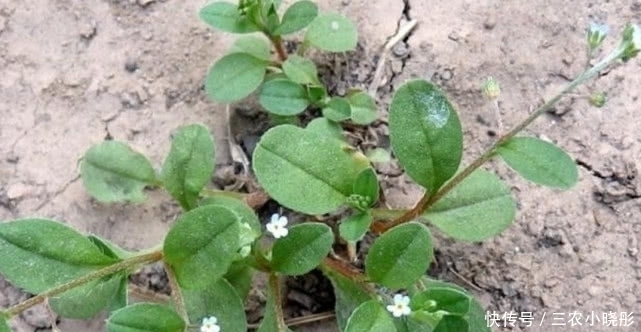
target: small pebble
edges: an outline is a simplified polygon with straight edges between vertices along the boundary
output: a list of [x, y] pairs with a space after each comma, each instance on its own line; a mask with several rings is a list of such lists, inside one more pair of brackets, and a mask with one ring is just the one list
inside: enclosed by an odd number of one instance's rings
[[139, 67], [138, 63], [137, 63], [136, 59], [131, 58], [126, 60], [124, 67], [126, 71], [132, 73], [136, 71]]
[[392, 49], [392, 53], [396, 56], [400, 58], [406, 58], [410, 53], [407, 43], [403, 42], [398, 42]]
[[496, 20], [494, 16], [495, 15], [489, 15], [483, 23], [483, 27], [487, 30], [492, 30], [496, 25]]
[[145, 7], [151, 4], [152, 3], [153, 3], [157, 0], [138, 0], [137, 2], [141, 7]]

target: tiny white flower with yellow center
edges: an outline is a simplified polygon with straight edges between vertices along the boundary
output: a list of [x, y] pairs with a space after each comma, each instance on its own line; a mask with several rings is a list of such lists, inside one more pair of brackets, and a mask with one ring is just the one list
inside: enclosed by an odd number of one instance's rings
[[386, 307], [389, 312], [391, 312], [394, 317], [400, 317], [405, 315], [406, 316], [411, 314], [411, 310], [409, 306], [410, 301], [410, 297], [400, 294], [395, 294], [393, 300], [395, 304], [389, 305]]
[[288, 223], [287, 217], [278, 215], [279, 214], [274, 214], [271, 216], [271, 220], [266, 226], [267, 231], [271, 233], [273, 237], [277, 239], [288, 235], [288, 230], [286, 227]]
[[213, 316], [203, 318], [202, 324], [200, 328], [200, 332], [220, 332], [221, 330], [220, 326], [217, 323], [217, 318]]

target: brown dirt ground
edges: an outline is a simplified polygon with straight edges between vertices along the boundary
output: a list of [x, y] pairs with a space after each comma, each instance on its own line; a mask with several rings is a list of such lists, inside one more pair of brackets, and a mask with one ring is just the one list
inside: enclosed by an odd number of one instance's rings
[[[205, 1], [147, 0], [107, 0], [87, 2], [75, 0], [1, 0], [0, 13], [0, 220], [40, 216], [64, 221], [82, 231], [99, 234], [128, 249], [150, 247], [160, 242], [179, 210], [163, 192], [150, 192], [147, 204], [103, 206], [91, 201], [79, 182], [77, 163], [85, 150], [109, 136], [128, 142], [159, 166], [168, 151], [171, 131], [182, 124], [204, 123], [214, 131], [219, 145], [216, 163], [226, 166], [230, 161], [225, 142], [224, 106], [211, 102], [203, 92], [203, 78], [210, 64], [229, 47], [231, 36], [209, 30], [195, 15]], [[532, 312], [537, 322], [531, 328], [495, 329], [517, 331], [587, 331], [587, 327], [552, 326], [552, 313], [564, 314], [566, 321], [571, 313], [635, 312], [635, 326], [620, 330], [635, 331], [641, 324], [641, 234], [641, 141], [639, 120], [641, 73], [641, 58], [611, 71], [560, 104], [556, 113], [540, 119], [528, 130], [534, 135], [550, 139], [566, 149], [580, 164], [580, 183], [571, 190], [559, 192], [526, 183], [499, 163], [494, 168], [512, 187], [520, 209], [514, 225], [498, 237], [480, 244], [455, 242], [439, 237], [437, 259], [433, 274], [471, 289], [492, 312]], [[496, 131], [494, 112], [479, 93], [480, 80], [490, 75], [502, 82], [502, 119], [509, 127], [558, 89], [584, 66], [584, 29], [592, 19], [610, 24], [615, 37], [625, 21], [641, 22], [641, 2], [625, 0], [568, 2], [545, 0], [499, 2], [454, 0], [443, 2], [383, 0], [373, 3], [363, 0], [325, 0], [320, 7], [346, 14], [357, 22], [363, 48], [356, 63], [341, 70], [353, 73], [350, 85], [366, 87], [381, 47], [407, 17], [419, 20], [419, 26], [395, 51], [387, 66], [384, 83], [377, 96], [383, 108], [390, 100], [390, 91], [408, 79], [418, 77], [437, 81], [458, 105], [464, 127], [468, 161], [494, 140], [489, 131]], [[51, 331], [45, 308], [37, 308], [11, 321], [16, 332]], [[393, 205], [409, 207], [418, 199], [420, 192], [400, 177], [385, 192]], [[101, 319], [89, 323], [63, 320], [58, 327], [61, 331], [101, 331]], [[12, 305], [26, 297], [3, 281], [0, 285], [0, 306]], [[601, 109], [590, 107], [584, 97], [590, 91], [607, 91], [609, 102]], [[332, 322], [298, 329], [302, 331], [335, 331]], [[600, 325], [588, 328], [592, 332], [618, 330]], [[605, 44], [612, 46], [617, 38], [612, 36]]]

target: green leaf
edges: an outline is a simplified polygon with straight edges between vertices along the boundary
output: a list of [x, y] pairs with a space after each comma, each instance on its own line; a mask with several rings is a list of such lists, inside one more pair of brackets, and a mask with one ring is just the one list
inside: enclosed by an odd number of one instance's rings
[[214, 143], [208, 129], [201, 125], [191, 125], [180, 128], [173, 136], [171, 150], [164, 163], [161, 175], [164, 186], [174, 199], [178, 201], [185, 210], [189, 210], [195, 207], [200, 192], [209, 181], [214, 169]]
[[251, 35], [243, 35], [236, 39], [229, 53], [244, 53], [249, 54], [259, 59], [267, 61], [271, 61], [271, 45], [267, 39], [261, 36]]
[[354, 194], [360, 195], [366, 197], [371, 201], [370, 205], [378, 201], [379, 195], [379, 184], [378, 179], [376, 173], [373, 168], [367, 168], [360, 173], [355, 181], [353, 190]]
[[373, 218], [371, 214], [367, 212], [361, 212], [345, 218], [340, 224], [339, 227], [339, 231], [340, 235], [344, 240], [349, 241], [360, 241], [369, 229], [370, 226], [373, 221]]
[[334, 289], [336, 299], [335, 310], [337, 323], [341, 331], [345, 331], [348, 319], [358, 306], [359, 306], [363, 303], [374, 299], [373, 295], [367, 292], [366, 288], [362, 285], [355, 282], [332, 270], [324, 269], [325, 274], [331, 282]]
[[307, 87], [306, 85], [307, 92], [307, 96], [311, 104], [312, 104], [319, 107], [323, 105], [321, 104], [328, 98], [327, 91], [324, 86], [320, 85], [308, 85]]
[[5, 318], [0, 317], [0, 332], [12, 332]]
[[121, 295], [119, 292], [123, 281], [127, 279], [126, 275], [122, 274], [118, 274], [106, 278], [94, 281], [66, 292], [58, 296], [54, 297], [48, 299], [49, 304], [54, 312], [63, 317], [77, 319], [87, 319], [93, 317], [114, 302], [117, 297]]
[[223, 276], [229, 268], [239, 247], [239, 237], [240, 231], [239, 218], [232, 210], [216, 205], [205, 205], [192, 210], [179, 217], [165, 238], [163, 251], [165, 260], [176, 274], [176, 278], [181, 288], [190, 289], [202, 289]]
[[263, 135], [253, 154], [253, 168], [259, 182], [268, 194], [282, 205], [288, 208], [308, 214], [321, 214], [331, 212], [342, 206], [348, 197], [352, 194], [354, 181], [363, 169], [369, 167], [369, 162], [363, 155], [337, 140], [314, 132], [289, 125], [281, 125], [271, 129]]
[[255, 212], [246, 204], [242, 200], [231, 197], [224, 194], [219, 194], [208, 197], [200, 202], [200, 206], [211, 205], [215, 205], [223, 207], [232, 211], [239, 217], [241, 223], [247, 223], [253, 230], [259, 234], [262, 234], [262, 226]]
[[350, 116], [353, 122], [360, 125], [367, 125], [371, 123], [376, 120], [378, 116], [376, 104], [373, 98], [368, 94], [364, 92], [355, 92], [357, 93], [350, 94], [347, 98], [351, 108], [351, 114]]
[[576, 164], [568, 154], [553, 144], [542, 140], [530, 137], [513, 137], [499, 147], [498, 153], [508, 165], [526, 179], [538, 184], [563, 189], [568, 189], [575, 185], [578, 180], [578, 173]]
[[215, 100], [221, 102], [231, 102], [239, 100], [247, 96], [257, 89], [263, 81], [268, 63], [249, 54], [245, 53], [233, 53], [225, 56], [219, 60], [212, 66], [207, 75], [205, 86], [206, 92]]
[[481, 241], [498, 234], [511, 225], [516, 213], [516, 206], [508, 187], [494, 174], [483, 170], [476, 170], [423, 214], [428, 220], [446, 234], [456, 239], [468, 241]]
[[345, 52], [355, 49], [357, 42], [357, 33], [356, 28], [350, 20], [339, 14], [333, 13], [318, 15], [306, 30], [305, 41], [320, 49], [331, 52]]
[[278, 28], [274, 32], [275, 35], [283, 35], [293, 33], [302, 29], [309, 25], [314, 20], [318, 14], [318, 8], [313, 2], [305, 0], [295, 2], [295, 3], [287, 9], [282, 18], [282, 22]]
[[283, 116], [290, 116], [298, 114], [304, 111], [309, 105], [309, 101], [307, 97], [307, 92], [305, 88], [299, 84], [287, 79], [276, 79], [268, 81], [264, 84], [259, 95], [259, 104], [271, 113]]
[[316, 65], [310, 60], [297, 55], [291, 55], [282, 65], [283, 71], [288, 78], [293, 81], [300, 84], [307, 85], [313, 84], [317, 85], [321, 85], [318, 76]]
[[394, 289], [405, 288], [411, 285], [426, 272], [433, 257], [432, 241], [429, 231], [424, 225], [414, 222], [410, 222], [393, 228], [382, 235], [372, 244], [365, 262], [366, 272], [372, 281], [377, 282], [386, 287]]
[[385, 332], [396, 331], [394, 323], [388, 312], [383, 307], [377, 300], [371, 300], [360, 305], [353, 313], [347, 322], [344, 332]]
[[[447, 287], [432, 287], [411, 297], [411, 303], [410, 305], [413, 311], [426, 310], [430, 312], [443, 311], [454, 314], [463, 316], [469, 312], [471, 300], [470, 296], [464, 292]], [[436, 306], [427, 305], [428, 301], [436, 301]]]
[[164, 305], [148, 303], [137, 303], [114, 312], [107, 320], [107, 332], [184, 332], [186, 326], [182, 318], [171, 308]]
[[200, 324], [204, 318], [215, 316], [222, 331], [229, 332], [243, 332], [247, 331], [246, 317], [243, 302], [232, 285], [226, 280], [222, 278], [202, 290], [187, 289], [183, 290], [182, 293], [189, 319], [192, 324]]
[[344, 136], [342, 127], [336, 123], [328, 120], [328, 119], [321, 117], [313, 120], [309, 123], [305, 129], [311, 131], [327, 136], [339, 139], [339, 140], [344, 141]]
[[15, 286], [35, 294], [40, 293], [48, 289], [55, 287], [108, 265], [118, 262], [118, 260], [106, 255], [87, 238], [66, 225], [53, 221], [41, 219], [25, 219], [8, 222], [0, 223], [0, 273]]
[[436, 327], [435, 326], [434, 332], [465, 332], [470, 331], [468, 322], [464, 318], [459, 316], [449, 315], [444, 315], [441, 319]]
[[125, 144], [117, 141], [105, 141], [92, 147], [85, 153], [81, 165], [81, 176], [86, 189], [92, 197], [102, 202], [115, 202], [124, 201], [141, 202], [146, 198], [143, 192], [144, 186], [157, 183], [156, 174], [151, 164], [145, 156], [133, 150]]
[[287, 236], [276, 241], [272, 249], [272, 258], [271, 265], [274, 270], [284, 274], [294, 276], [304, 274], [316, 268], [329, 253], [334, 241], [334, 237], [330, 227], [321, 223], [306, 223], [291, 227]]
[[115, 244], [105, 239], [99, 237], [95, 235], [88, 235], [87, 238], [95, 245], [96, 245], [103, 254], [109, 257], [117, 259], [123, 259], [131, 257], [135, 255], [135, 253], [130, 252], [123, 249], [119, 247]]
[[462, 153], [462, 132], [459, 120], [454, 108], [447, 99], [445, 95], [432, 84], [422, 80], [417, 80], [406, 83], [397, 90], [393, 98], [390, 108], [389, 123], [391, 144], [394, 152], [400, 163], [411, 178], [432, 193], [436, 192], [438, 188], [455, 174], [460, 164]]
[[259, 28], [244, 16], [241, 16], [239, 11], [237, 5], [223, 1], [219, 1], [210, 4], [202, 8], [200, 12], [200, 17], [204, 22], [217, 29], [232, 33], [250, 33], [259, 31]]
[[225, 273], [224, 279], [228, 281], [234, 288], [239, 296], [243, 299], [247, 298], [248, 295], [252, 287], [252, 279], [254, 275], [254, 269], [253, 269], [242, 261], [233, 262], [226, 274]]
[[352, 112], [351, 107], [347, 99], [340, 97], [333, 97], [322, 110], [323, 116], [334, 122], [339, 122], [344, 121], [350, 118]]

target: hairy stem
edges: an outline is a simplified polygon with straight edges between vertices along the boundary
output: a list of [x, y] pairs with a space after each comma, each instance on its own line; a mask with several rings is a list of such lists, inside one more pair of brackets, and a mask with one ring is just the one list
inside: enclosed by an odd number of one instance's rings
[[167, 274], [168, 280], [171, 290], [171, 298], [174, 305], [178, 314], [182, 317], [185, 322], [189, 322], [189, 318], [187, 312], [183, 297], [174, 272], [170, 267], [165, 264], [165, 270]]
[[56, 296], [92, 281], [117, 273], [139, 265], [150, 263], [162, 259], [163, 255], [161, 250], [152, 252], [129, 258], [114, 264], [92, 272], [69, 282], [46, 291], [15, 305], [3, 311], [2, 314], [6, 317], [11, 317], [20, 313], [44, 301], [48, 298]]
[[268, 282], [269, 284], [269, 288], [272, 293], [271, 295], [273, 299], [274, 303], [274, 310], [278, 327], [278, 331], [284, 332], [288, 330], [286, 323], [285, 324], [284, 314], [282, 310], [282, 296], [279, 278], [276, 273], [270, 273]]

